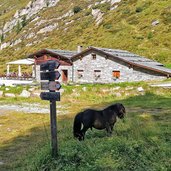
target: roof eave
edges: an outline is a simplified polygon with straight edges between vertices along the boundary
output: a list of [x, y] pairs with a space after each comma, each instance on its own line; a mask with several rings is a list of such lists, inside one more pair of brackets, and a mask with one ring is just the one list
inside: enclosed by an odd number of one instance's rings
[[38, 51], [29, 55], [29, 56], [26, 57], [31, 58], [35, 58], [36, 56], [40, 56], [46, 54], [50, 54], [54, 56], [55, 57], [59, 57], [59, 56], [64, 59], [71, 63], [72, 63], [70, 59], [67, 57], [60, 54], [59, 54], [47, 49], [42, 49]]

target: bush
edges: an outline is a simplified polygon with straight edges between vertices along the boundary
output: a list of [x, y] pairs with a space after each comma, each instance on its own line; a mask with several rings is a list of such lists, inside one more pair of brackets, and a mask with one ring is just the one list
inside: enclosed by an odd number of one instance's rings
[[76, 5], [73, 9], [74, 14], [75, 14], [81, 11], [82, 10], [81, 7], [77, 6]]
[[149, 39], [153, 38], [153, 36], [152, 32], [149, 32], [147, 38]]
[[143, 8], [141, 7], [137, 7], [136, 10], [137, 13], [139, 13], [143, 11]]

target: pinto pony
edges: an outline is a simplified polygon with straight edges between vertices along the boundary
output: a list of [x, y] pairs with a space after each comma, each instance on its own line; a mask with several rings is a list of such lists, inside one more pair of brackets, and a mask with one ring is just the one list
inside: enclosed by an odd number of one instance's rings
[[113, 129], [114, 125], [116, 122], [118, 116], [120, 119], [124, 118], [125, 112], [126, 114], [125, 108], [122, 104], [118, 103], [116, 103], [104, 109], [99, 111], [91, 109], [88, 109], [82, 112], [78, 113], [75, 117], [73, 127], [73, 131], [74, 137], [78, 139], [79, 141], [84, 140], [85, 135], [86, 131], [90, 128], [95, 128], [100, 130], [105, 128], [108, 134], [112, 134]]

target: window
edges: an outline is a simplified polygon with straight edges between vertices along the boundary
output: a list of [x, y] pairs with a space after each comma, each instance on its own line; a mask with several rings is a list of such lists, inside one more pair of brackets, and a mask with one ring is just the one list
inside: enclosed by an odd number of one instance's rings
[[113, 71], [112, 74], [113, 77], [116, 78], [120, 78], [120, 71]]
[[101, 76], [101, 70], [94, 70], [94, 76], [95, 80], [98, 80]]
[[90, 54], [92, 55], [92, 59], [95, 60], [96, 60], [96, 54], [94, 53]]
[[77, 75], [79, 79], [83, 77], [83, 74], [84, 70], [77, 70]]

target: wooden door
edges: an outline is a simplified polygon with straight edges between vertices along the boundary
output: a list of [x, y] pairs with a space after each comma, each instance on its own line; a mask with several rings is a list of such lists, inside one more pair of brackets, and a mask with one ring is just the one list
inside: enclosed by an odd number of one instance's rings
[[62, 82], [66, 83], [68, 80], [68, 70], [62, 70]]

